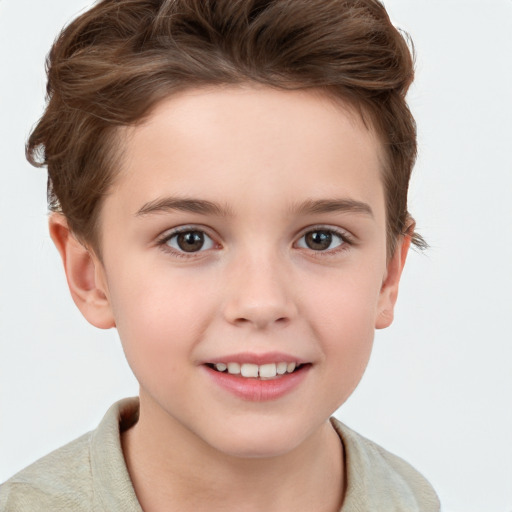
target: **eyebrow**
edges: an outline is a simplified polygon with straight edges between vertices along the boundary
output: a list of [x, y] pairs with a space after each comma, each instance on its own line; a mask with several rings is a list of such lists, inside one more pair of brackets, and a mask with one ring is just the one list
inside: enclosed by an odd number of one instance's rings
[[291, 208], [291, 213], [305, 214], [338, 213], [355, 213], [367, 215], [373, 218], [373, 212], [369, 204], [360, 201], [349, 199], [321, 199], [319, 200], [307, 200]]
[[[148, 202], [145, 204], [136, 212], [136, 216], [141, 216], [176, 211], [180, 211], [205, 215], [212, 215], [224, 217], [233, 216], [232, 212], [229, 207], [225, 206], [206, 200], [191, 198], [185, 198], [167, 197]], [[349, 199], [321, 199], [317, 200], [307, 200], [301, 203], [294, 205], [290, 208], [290, 213], [302, 215], [329, 213], [355, 213], [367, 215], [373, 218], [373, 212], [370, 206], [366, 203], [360, 201]]]
[[229, 216], [231, 215], [230, 208], [205, 200], [190, 198], [183, 198], [167, 197], [165, 198], [159, 199], [146, 203], [137, 211], [136, 216], [142, 216], [150, 214], [171, 212], [174, 211], [179, 211], [202, 214], [204, 215]]

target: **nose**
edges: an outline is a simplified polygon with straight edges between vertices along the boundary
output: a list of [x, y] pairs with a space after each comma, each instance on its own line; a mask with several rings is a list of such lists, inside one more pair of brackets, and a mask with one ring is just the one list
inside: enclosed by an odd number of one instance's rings
[[227, 276], [226, 283], [227, 296], [224, 305], [224, 317], [230, 323], [237, 326], [251, 326], [258, 330], [287, 325], [297, 314], [297, 309], [292, 288], [292, 283], [284, 267], [276, 257], [261, 257], [254, 257], [242, 258]]

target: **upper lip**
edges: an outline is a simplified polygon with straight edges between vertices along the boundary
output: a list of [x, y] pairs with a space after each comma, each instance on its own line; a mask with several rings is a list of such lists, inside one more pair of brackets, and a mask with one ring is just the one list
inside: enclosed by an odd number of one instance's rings
[[242, 353], [230, 354], [206, 360], [201, 364], [215, 364], [233, 362], [241, 364], [255, 364], [260, 366], [266, 364], [283, 362], [290, 363], [294, 362], [298, 364], [306, 364], [308, 361], [296, 356], [280, 352], [268, 352], [259, 354], [251, 352], [244, 352]]

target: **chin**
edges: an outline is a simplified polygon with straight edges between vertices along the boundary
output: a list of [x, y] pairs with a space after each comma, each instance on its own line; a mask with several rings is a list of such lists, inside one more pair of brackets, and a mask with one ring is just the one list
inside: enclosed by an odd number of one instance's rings
[[302, 424], [298, 425], [291, 422], [287, 425], [286, 421], [277, 422], [269, 420], [267, 423], [263, 417], [257, 421], [246, 423], [242, 422], [233, 424], [228, 429], [224, 424], [221, 432], [216, 432], [208, 439], [202, 438], [215, 449], [231, 457], [253, 459], [271, 458], [285, 455], [293, 452], [311, 437], [311, 432]]

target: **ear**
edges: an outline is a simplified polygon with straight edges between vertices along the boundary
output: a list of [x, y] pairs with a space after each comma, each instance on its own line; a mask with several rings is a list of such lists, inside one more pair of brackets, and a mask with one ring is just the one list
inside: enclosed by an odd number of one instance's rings
[[[388, 262], [386, 275], [381, 288], [378, 306], [377, 316], [375, 326], [376, 329], [382, 329], [390, 326], [394, 318], [394, 309], [398, 295], [399, 283], [411, 242], [411, 234], [406, 234], [397, 241], [397, 245], [394, 254]], [[408, 233], [413, 232], [410, 229]]]
[[73, 300], [85, 318], [93, 325], [100, 328], [106, 329], [116, 326], [108, 294], [108, 289], [103, 266], [95, 254], [78, 241], [70, 230], [66, 218], [61, 213], [53, 213], [49, 220], [49, 229], [51, 237], [62, 258], [68, 284]]

